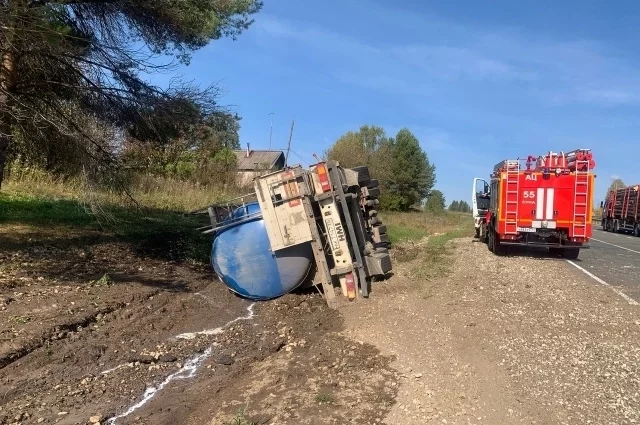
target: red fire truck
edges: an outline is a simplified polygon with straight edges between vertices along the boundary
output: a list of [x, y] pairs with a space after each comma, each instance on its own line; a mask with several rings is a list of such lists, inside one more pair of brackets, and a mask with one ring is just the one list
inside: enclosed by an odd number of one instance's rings
[[602, 220], [602, 228], [607, 231], [632, 233], [636, 236], [640, 236], [640, 184], [610, 191], [607, 195], [606, 200], [600, 205], [603, 209]]
[[592, 212], [595, 162], [590, 149], [579, 149], [566, 153], [550, 153], [537, 157], [529, 155], [526, 160], [504, 160], [495, 165], [489, 182], [479, 178], [474, 179], [472, 204], [476, 237], [487, 243], [489, 250], [498, 255], [504, 254], [506, 246], [517, 245], [548, 247], [551, 253], [559, 254], [568, 259], [577, 259], [581, 248], [588, 248], [588, 242], [592, 235]]

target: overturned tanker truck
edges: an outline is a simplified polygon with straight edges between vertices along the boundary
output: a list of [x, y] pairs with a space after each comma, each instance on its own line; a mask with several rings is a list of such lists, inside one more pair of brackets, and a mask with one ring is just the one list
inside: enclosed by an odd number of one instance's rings
[[267, 300], [277, 298], [298, 288], [311, 286], [322, 287], [321, 293], [330, 307], [337, 308], [338, 302], [337, 291], [349, 302], [369, 295], [371, 281], [377, 277], [384, 277], [392, 268], [389, 252], [389, 239], [377, 211], [380, 192], [377, 180], [371, 179], [367, 167], [343, 168], [335, 161], [327, 161], [313, 165], [307, 170], [298, 165], [254, 178], [254, 192], [222, 204], [213, 204], [195, 213], [209, 214], [211, 224], [200, 229], [203, 233], [213, 235], [211, 263], [219, 279], [232, 291], [243, 297], [255, 300]]

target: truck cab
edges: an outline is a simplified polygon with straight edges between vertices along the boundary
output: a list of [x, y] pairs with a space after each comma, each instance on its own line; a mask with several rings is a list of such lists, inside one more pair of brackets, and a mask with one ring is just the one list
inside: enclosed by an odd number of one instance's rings
[[491, 196], [490, 191], [490, 186], [486, 180], [479, 178], [474, 178], [473, 182], [472, 203], [472, 214], [474, 219], [475, 237], [478, 238], [482, 236], [481, 234], [482, 224], [489, 209]]

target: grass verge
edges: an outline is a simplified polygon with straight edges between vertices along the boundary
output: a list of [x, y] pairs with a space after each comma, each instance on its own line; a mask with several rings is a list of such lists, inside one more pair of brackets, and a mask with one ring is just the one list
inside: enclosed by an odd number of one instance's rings
[[415, 241], [420, 240], [430, 235], [447, 233], [453, 229], [465, 227], [471, 220], [471, 215], [461, 213], [444, 211], [438, 214], [415, 212], [407, 212], [403, 213], [393, 212], [382, 212], [382, 220], [387, 226], [387, 232], [392, 243], [397, 243]]
[[165, 209], [149, 208], [138, 209], [119, 205], [105, 205], [104, 214], [97, 214], [87, 209], [76, 199], [62, 198], [53, 199], [45, 197], [12, 192], [2, 192], [0, 196], [0, 225], [21, 225], [44, 232], [49, 232], [64, 235], [66, 229], [85, 231], [99, 231], [108, 233], [123, 241], [129, 242], [136, 246], [142, 255], [157, 257], [169, 260], [192, 261], [204, 263], [208, 262], [210, 246], [209, 238], [195, 230], [204, 224], [201, 217], [186, 216], [180, 212]]
[[434, 287], [430, 282], [438, 278], [446, 276], [450, 272], [453, 261], [454, 246], [450, 242], [454, 239], [473, 236], [473, 222], [470, 214], [444, 212], [439, 215], [421, 213], [386, 214], [382, 219], [393, 224], [389, 227], [395, 231], [390, 237], [394, 243], [394, 257], [398, 263], [405, 263], [409, 268], [412, 278], [422, 283], [421, 288], [425, 297], [429, 297]]

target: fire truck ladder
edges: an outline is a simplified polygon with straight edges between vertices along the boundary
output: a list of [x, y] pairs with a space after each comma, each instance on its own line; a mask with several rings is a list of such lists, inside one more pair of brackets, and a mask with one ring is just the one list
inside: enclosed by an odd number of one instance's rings
[[508, 160], [506, 163], [506, 187], [505, 234], [517, 235], [519, 196], [519, 191], [520, 169], [519, 160]]
[[589, 186], [589, 160], [584, 160], [582, 161], [576, 161], [574, 196], [573, 221], [573, 233], [572, 237], [582, 238], [586, 237], [586, 224], [587, 226], [588, 205], [587, 201], [590, 187]]

